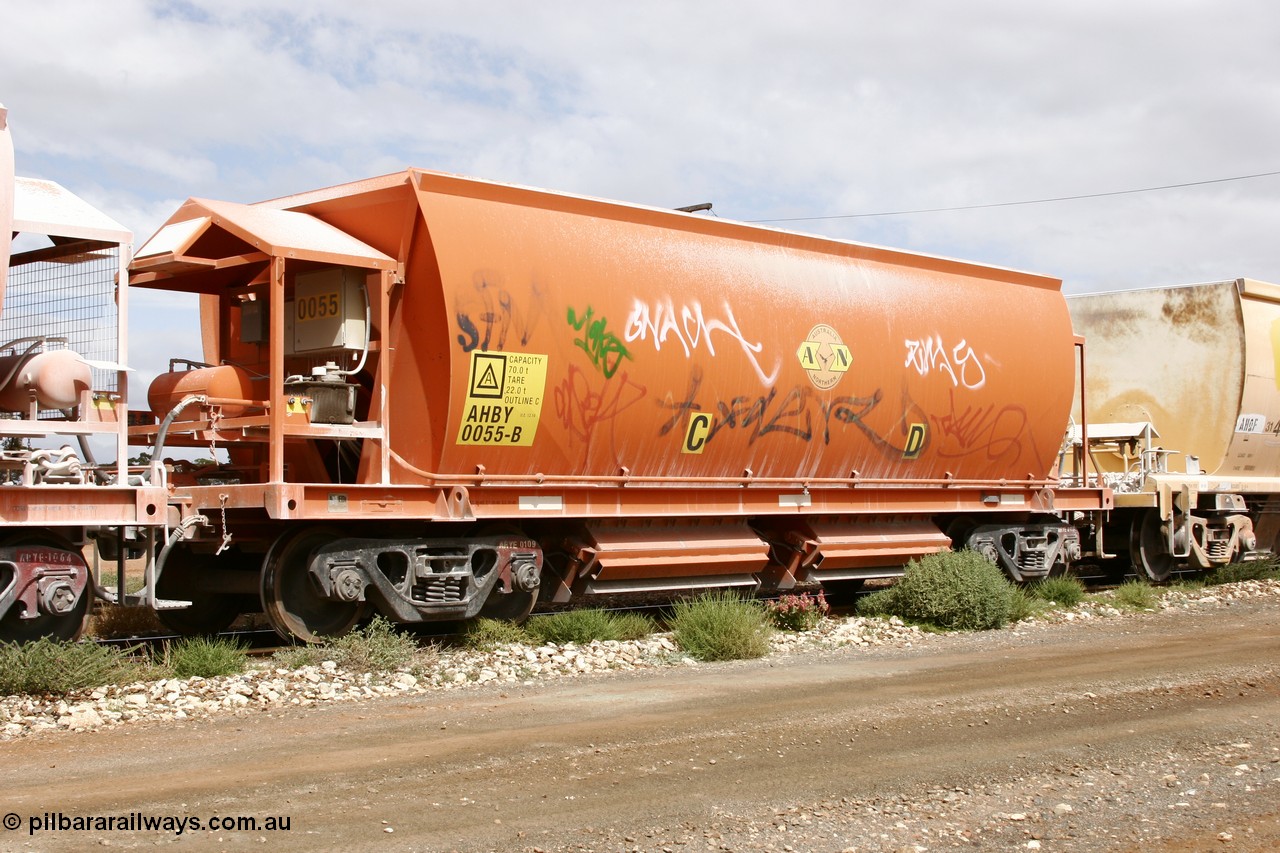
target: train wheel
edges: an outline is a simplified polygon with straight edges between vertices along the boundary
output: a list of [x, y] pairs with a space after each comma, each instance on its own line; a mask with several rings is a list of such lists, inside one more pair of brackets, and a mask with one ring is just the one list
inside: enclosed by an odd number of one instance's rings
[[951, 541], [951, 547], [954, 552], [965, 548], [969, 537], [977, 527], [977, 523], [973, 518], [966, 516], [960, 516], [950, 520], [945, 530], [945, 534]]
[[498, 589], [492, 591], [479, 612], [480, 617], [516, 623], [523, 623], [531, 613], [538, 595], [537, 590], [529, 591], [514, 589], [507, 594]]
[[261, 593], [263, 609], [273, 628], [285, 639], [295, 639], [310, 643], [320, 642], [322, 638], [340, 636], [348, 632], [364, 615], [367, 609], [366, 603], [334, 601], [322, 596], [307, 572], [309, 558], [318, 546], [339, 537], [338, 533], [321, 527], [283, 534], [272, 546], [264, 561], [262, 574]]
[[[82, 634], [93, 597], [92, 587], [87, 585], [79, 600], [68, 612], [60, 614], [41, 614], [31, 619], [21, 619], [16, 606], [0, 618], [0, 642], [24, 643], [46, 638], [63, 641], [75, 641]], [[78, 553], [76, 548], [61, 538], [49, 533], [21, 533], [0, 541], [1, 546], [37, 545]]]
[[1130, 552], [1135, 571], [1139, 577], [1158, 583], [1166, 582], [1172, 574], [1176, 560], [1168, 553], [1165, 535], [1161, 528], [1161, 521], [1158, 511], [1154, 509], [1149, 509], [1134, 517], [1132, 524], [1130, 538]]
[[156, 594], [159, 599], [183, 600], [193, 602], [190, 608], [171, 610], [157, 609], [156, 615], [160, 622], [173, 632], [186, 636], [212, 635], [226, 631], [243, 610], [235, 595], [213, 593], [202, 587], [200, 575], [213, 569], [220, 558], [210, 554], [197, 554], [179, 545], [169, 556], [157, 584]]

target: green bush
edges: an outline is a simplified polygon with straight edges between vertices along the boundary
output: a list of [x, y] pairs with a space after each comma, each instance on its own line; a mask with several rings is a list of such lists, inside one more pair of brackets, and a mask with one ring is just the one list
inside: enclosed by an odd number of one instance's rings
[[526, 633], [536, 642], [562, 644], [588, 644], [594, 641], [614, 641], [640, 638], [654, 632], [653, 622], [641, 614], [616, 614], [598, 609], [582, 609], [562, 612], [533, 618], [523, 626]]
[[508, 621], [485, 618], [479, 618], [471, 621], [466, 627], [463, 637], [463, 642], [467, 647], [485, 651], [506, 645], [530, 642], [530, 637], [520, 626]]
[[281, 666], [293, 669], [309, 666], [316, 666], [326, 661], [332, 661], [347, 670], [372, 673], [389, 672], [402, 668], [411, 663], [420, 651], [417, 641], [413, 636], [398, 631], [394, 623], [379, 615], [363, 627], [320, 644], [291, 647], [277, 651], [273, 657]]
[[[1008, 623], [1015, 588], [1005, 577], [1001, 570], [980, 554], [970, 551], [931, 554], [913, 561], [906, 568], [903, 576], [894, 586], [883, 591], [883, 597], [858, 609], [869, 615], [896, 615], [907, 621], [932, 625], [949, 630], [981, 630], [998, 628]], [[867, 598], [876, 598], [882, 594], [877, 593]]]
[[336, 655], [335, 662], [349, 670], [364, 672], [390, 672], [406, 665], [412, 660], [418, 649], [417, 640], [410, 635], [399, 632], [394, 624], [379, 614], [362, 628], [334, 639], [331, 644]]
[[85, 642], [69, 643], [44, 638], [27, 644], [0, 644], [0, 694], [59, 695], [109, 684], [130, 682], [139, 678], [145, 667], [130, 657], [131, 650]]
[[1231, 563], [1219, 567], [1205, 577], [1205, 582], [1210, 585], [1217, 585], [1236, 582], [1254, 580], [1264, 580], [1280, 578], [1280, 562], [1274, 556], [1241, 562]]
[[272, 656], [273, 662], [279, 667], [294, 670], [309, 666], [318, 666], [325, 661], [332, 660], [336, 662], [336, 655], [330, 646], [319, 644], [308, 644], [284, 647], [275, 651]]
[[1078, 578], [1065, 576], [1043, 578], [1030, 585], [1028, 592], [1034, 597], [1043, 601], [1055, 603], [1063, 607], [1070, 608], [1074, 607], [1083, 601], [1087, 593], [1085, 585]]
[[239, 674], [245, 670], [248, 661], [245, 650], [241, 643], [224, 639], [201, 637], [188, 637], [167, 646], [160, 664], [176, 678], [211, 677]]
[[612, 624], [607, 612], [597, 609], [582, 609], [535, 617], [527, 621], [523, 627], [531, 639], [539, 643], [565, 644], [569, 643], [586, 644], [596, 640], [612, 639]]
[[745, 600], [730, 592], [711, 592], [677, 602], [671, 624], [675, 641], [689, 656], [702, 661], [718, 661], [757, 658], [767, 654], [773, 629], [765, 610], [757, 602]]
[[1021, 622], [1038, 614], [1047, 604], [1043, 601], [1035, 598], [1025, 589], [1021, 587], [1015, 587], [1010, 598], [1009, 623]]
[[1149, 610], [1155, 608], [1158, 598], [1157, 592], [1154, 587], [1144, 581], [1136, 580], [1129, 580], [1117, 587], [1113, 592], [1114, 599], [1117, 606], [1125, 609], [1136, 610]]
[[638, 613], [620, 613], [614, 615], [613, 619], [615, 631], [617, 635], [615, 639], [620, 641], [639, 640], [644, 639], [658, 630], [654, 620], [646, 615]]
[[868, 617], [887, 617], [895, 614], [894, 609], [894, 601], [895, 587], [887, 587], [873, 592], [860, 598], [856, 604], [855, 611], [860, 615]]
[[777, 600], [766, 603], [766, 610], [774, 626], [780, 630], [797, 631], [805, 631], [814, 629], [828, 613], [830, 609], [824, 594], [820, 591], [816, 597], [804, 592], [798, 595], [783, 595]]

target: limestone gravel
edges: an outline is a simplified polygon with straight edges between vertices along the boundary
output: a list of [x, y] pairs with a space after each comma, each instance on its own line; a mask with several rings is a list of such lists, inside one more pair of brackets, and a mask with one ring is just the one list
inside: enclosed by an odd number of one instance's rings
[[[240, 675], [212, 678], [169, 679], [105, 687], [61, 697], [8, 696], [0, 699], [0, 741], [49, 730], [85, 731], [140, 721], [178, 720], [217, 714], [250, 714], [281, 707], [370, 700], [495, 683], [528, 685], [544, 679], [598, 676], [613, 672], [662, 667], [701, 665], [680, 651], [669, 634], [658, 634], [638, 641], [599, 641], [584, 645], [510, 645], [490, 651], [447, 650], [431, 658], [430, 665], [377, 674], [351, 672], [332, 661], [296, 669], [281, 668], [271, 659], [254, 663], [252, 670]], [[824, 620], [816, 629], [804, 632], [778, 632], [771, 641], [771, 655], [813, 654], [836, 649], [910, 648], [940, 639], [896, 618], [845, 617]], [[1167, 611], [1231, 607], [1234, 601], [1280, 596], [1280, 581], [1247, 581], [1198, 591], [1166, 590], [1157, 607]], [[1075, 609], [1050, 611], [1005, 629], [1014, 633], [1037, 630], [1060, 622], [1123, 618], [1131, 614], [1097, 596]]]

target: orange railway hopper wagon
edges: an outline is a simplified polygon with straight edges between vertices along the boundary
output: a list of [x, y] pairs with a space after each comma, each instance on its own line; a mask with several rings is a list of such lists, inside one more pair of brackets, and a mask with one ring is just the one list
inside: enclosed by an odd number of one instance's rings
[[[204, 349], [152, 384], [153, 423], [132, 428], [132, 441], [156, 447], [154, 481], [164, 481], [180, 519], [161, 562], [157, 596], [194, 602], [165, 616], [179, 629], [209, 630], [260, 604], [280, 633], [305, 640], [345, 631], [373, 609], [401, 622], [492, 616], [523, 619], [539, 597], [560, 602], [600, 593], [716, 587], [789, 588], [800, 582], [839, 586], [896, 575], [910, 558], [958, 545], [982, 549], [1016, 578], [1041, 576], [1081, 556], [1077, 515], [1106, 509], [1111, 493], [1101, 488], [1061, 488], [1055, 472], [1072, 406], [1077, 345], [1058, 280], [1032, 274], [654, 209], [416, 170], [253, 205], [191, 199], [136, 253], [130, 284], [200, 294]], [[216, 447], [212, 466], [162, 465], [165, 447]]]

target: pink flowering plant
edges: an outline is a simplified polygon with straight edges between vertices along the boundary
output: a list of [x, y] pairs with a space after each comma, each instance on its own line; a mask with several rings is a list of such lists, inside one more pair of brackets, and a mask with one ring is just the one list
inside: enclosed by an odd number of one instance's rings
[[828, 613], [830, 608], [821, 590], [816, 596], [806, 593], [795, 595], [783, 595], [778, 599], [767, 603], [766, 608], [771, 621], [779, 630], [804, 631], [814, 629]]

